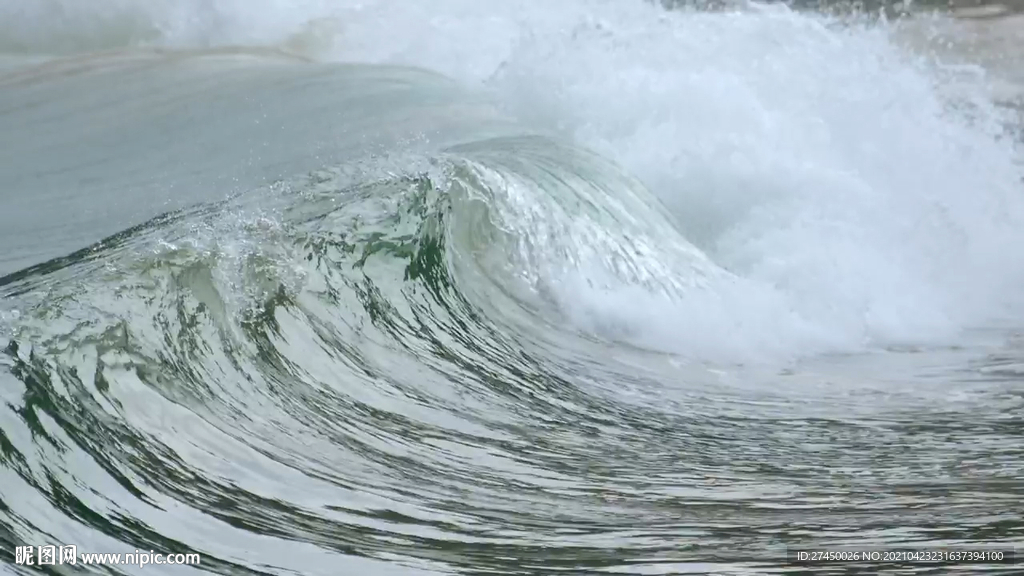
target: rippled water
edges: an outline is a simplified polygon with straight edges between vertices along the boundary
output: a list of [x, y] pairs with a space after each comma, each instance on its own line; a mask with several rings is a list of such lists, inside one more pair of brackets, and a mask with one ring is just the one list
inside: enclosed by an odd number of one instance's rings
[[[675, 10], [629, 1], [408, 2], [106, 2], [0, 5], [0, 336], [0, 567], [16, 574], [34, 570], [14, 562], [16, 545], [76, 544], [82, 552], [199, 552], [200, 566], [80, 567], [105, 573], [342, 574], [648, 574], [883, 573], [893, 565], [799, 566], [787, 561], [786, 549], [849, 546], [1022, 546], [1024, 361], [1022, 302], [1024, 220], [1011, 18], [990, 28], [937, 15], [887, 23], [757, 5]], [[1016, 573], [1007, 565], [918, 566], [899, 573]]]

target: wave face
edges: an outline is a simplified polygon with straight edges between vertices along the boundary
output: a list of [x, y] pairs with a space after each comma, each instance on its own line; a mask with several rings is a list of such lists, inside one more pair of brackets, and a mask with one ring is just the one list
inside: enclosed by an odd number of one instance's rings
[[[963, 64], [969, 55], [927, 48], [958, 25], [942, 17], [903, 23], [851, 21], [757, 5], [708, 12], [624, 1], [510, 2], [488, 7], [467, 1], [347, 1], [0, 2], [0, 202], [0, 470], [0, 558], [16, 573], [15, 545], [76, 544], [82, 552], [200, 553], [203, 571], [227, 574], [542, 574], [759, 573], [787, 571], [785, 546], [1021, 543], [1022, 519], [1011, 510], [1024, 496], [1022, 303], [1024, 210], [1014, 108], [992, 68]], [[147, 573], [155, 568], [119, 566], [116, 573]]]

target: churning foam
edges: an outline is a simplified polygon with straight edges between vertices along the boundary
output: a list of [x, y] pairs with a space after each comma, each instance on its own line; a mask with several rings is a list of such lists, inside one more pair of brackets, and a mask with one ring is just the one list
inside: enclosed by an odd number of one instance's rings
[[107, 48], [119, 45], [212, 46], [233, 44], [282, 46], [327, 60], [414, 65], [434, 70], [491, 91], [501, 104], [528, 124], [549, 128], [620, 163], [663, 200], [687, 238], [738, 279], [714, 293], [671, 302], [634, 293], [632, 288], [588, 290], [582, 282], [564, 289], [584, 291], [585, 316], [604, 315], [629, 324], [647, 340], [674, 348], [747, 355], [753, 350], [784, 354], [818, 348], [849, 348], [865, 344], [953, 338], [961, 328], [1015, 316], [1021, 303], [1018, 286], [1024, 278], [1024, 205], [1015, 140], [1004, 135], [1008, 113], [991, 103], [989, 74], [981, 67], [950, 66], [901, 45], [899, 24], [850, 24], [776, 7], [752, 5], [733, 12], [668, 12], [653, 4], [628, 0], [519, 0], [485, 3], [469, 0], [416, 1], [134, 0], [31, 2], [4, 0], [0, 5], [0, 49], [36, 52]]

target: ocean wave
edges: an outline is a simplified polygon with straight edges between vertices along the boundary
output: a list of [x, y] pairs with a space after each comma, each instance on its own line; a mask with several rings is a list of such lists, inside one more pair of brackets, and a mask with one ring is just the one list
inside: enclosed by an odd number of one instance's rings
[[76, 544], [82, 552], [200, 553], [203, 571], [237, 574], [368, 574], [749, 573], [791, 570], [781, 546], [891, 545], [921, 542], [1019, 544], [1019, 521], [1008, 504], [1021, 499], [1020, 385], [1005, 367], [1020, 364], [1021, 279], [1024, 208], [1012, 112], [994, 103], [987, 71], [909, 49], [904, 24], [844, 20], [758, 4], [711, 12], [620, 1], [510, 2], [169, 2], [0, 3], [0, 142], [4, 208], [0, 222], [0, 557], [13, 571], [16, 545]]

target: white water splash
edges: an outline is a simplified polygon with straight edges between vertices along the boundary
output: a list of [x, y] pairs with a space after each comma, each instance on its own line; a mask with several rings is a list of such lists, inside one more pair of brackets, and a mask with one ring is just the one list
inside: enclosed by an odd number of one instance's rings
[[941, 59], [905, 48], [906, 26], [884, 23], [851, 25], [778, 7], [757, 6], [724, 13], [666, 12], [655, 5], [617, 0], [573, 0], [555, 4], [531, 0], [483, 4], [466, 0], [445, 0], [429, 4], [403, 0], [366, 1], [152, 2], [107, 0], [98, 4], [0, 5], [0, 45], [34, 51], [132, 44], [175, 46], [274, 45], [326, 60], [413, 65], [434, 70], [491, 92], [505, 108], [533, 127], [551, 129], [618, 162], [660, 197], [678, 221], [683, 235], [737, 277], [733, 283], [668, 302], [627, 286], [590, 292], [585, 278], [560, 286], [580, 319], [631, 325], [630, 332], [658, 346], [710, 355], [786, 354], [817, 349], [856, 348], [865, 344], [955, 339], [961, 328], [1020, 318], [1019, 284], [1024, 278], [1024, 203], [1015, 141], [1003, 134], [1007, 114], [991, 103], [992, 78], [982, 66], [943, 66]]

